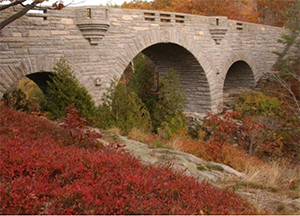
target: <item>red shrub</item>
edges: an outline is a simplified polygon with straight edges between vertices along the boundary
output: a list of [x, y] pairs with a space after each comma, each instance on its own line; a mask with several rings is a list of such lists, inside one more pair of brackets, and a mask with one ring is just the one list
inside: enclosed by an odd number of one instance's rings
[[138, 160], [123, 151], [106, 148], [79, 148], [75, 145], [67, 145], [62, 142], [71, 142], [64, 130], [60, 133], [57, 128], [47, 120], [31, 116], [2, 107], [0, 118], [1, 122], [0, 137], [0, 176], [1, 182], [0, 186], [1, 214], [202, 214], [252, 214], [257, 212], [231, 191], [218, 189], [205, 182], [200, 184], [194, 179], [175, 173], [168, 169], [142, 165]]
[[239, 128], [236, 120], [241, 118], [241, 114], [240, 113], [235, 111], [230, 111], [232, 112], [226, 112], [222, 115], [214, 114], [209, 113], [205, 118], [205, 121], [204, 126], [208, 128], [209, 129], [211, 133], [210, 140], [220, 142], [226, 143], [230, 143], [235, 135], [238, 133], [240, 129]]
[[72, 104], [67, 107], [65, 111], [67, 115], [64, 120], [64, 122], [61, 126], [68, 131], [70, 136], [73, 140], [74, 141], [73, 145], [76, 145], [82, 147], [93, 147], [99, 147], [98, 143], [95, 139], [100, 138], [103, 136], [88, 129], [87, 128], [88, 124], [88, 120], [85, 118], [81, 117], [81, 113], [75, 109], [73, 104]]

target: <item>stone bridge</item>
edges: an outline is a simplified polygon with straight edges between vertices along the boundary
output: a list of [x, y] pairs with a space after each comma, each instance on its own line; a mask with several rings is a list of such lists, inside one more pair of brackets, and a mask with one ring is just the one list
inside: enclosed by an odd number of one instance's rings
[[[186, 112], [205, 113], [211, 111], [216, 113], [223, 102], [223, 91], [229, 88], [255, 87], [256, 83], [265, 73], [270, 73], [277, 58], [273, 51], [282, 51], [285, 47], [277, 41], [283, 33], [287, 33], [286, 29], [231, 20], [221, 16], [199, 16], [187, 14], [156, 11], [122, 9], [118, 8], [108, 8], [97, 6], [85, 7], [70, 7], [61, 11], [45, 10], [40, 13], [29, 13], [4, 28], [0, 40], [0, 97], [24, 76], [29, 77], [44, 89], [46, 81], [53, 70], [55, 64], [62, 56], [70, 63], [79, 82], [87, 88], [97, 104], [101, 103], [101, 97], [114, 77], [120, 78], [128, 65], [136, 55], [142, 52], [154, 62], [159, 73], [163, 74], [167, 69], [172, 68], [179, 74], [188, 102]], [[7, 11], [0, 14], [0, 19], [6, 18], [11, 11]]]

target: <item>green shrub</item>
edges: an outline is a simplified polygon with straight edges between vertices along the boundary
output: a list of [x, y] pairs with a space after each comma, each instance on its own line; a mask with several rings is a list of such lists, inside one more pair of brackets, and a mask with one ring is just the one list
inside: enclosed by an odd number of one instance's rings
[[164, 78], [160, 78], [162, 86], [157, 95], [151, 94], [154, 83], [154, 72], [148, 59], [138, 56], [133, 69], [129, 67], [128, 70], [134, 70], [124, 75], [124, 81], [120, 82], [115, 78], [111, 83], [106, 93], [102, 96], [103, 104], [99, 107], [100, 113], [100, 120], [99, 127], [106, 129], [115, 126], [121, 129], [123, 133], [127, 134], [131, 129], [136, 128], [145, 131], [152, 129], [155, 132], [159, 132], [162, 137], [166, 139], [169, 139], [180, 130], [187, 128], [185, 118], [183, 115], [183, 109], [185, 105], [185, 100], [178, 76], [173, 70], [168, 70]]
[[56, 65], [54, 69], [54, 73], [52, 77], [52, 82], [47, 82], [48, 86], [46, 98], [47, 102], [45, 109], [48, 113], [48, 117], [52, 119], [62, 119], [67, 115], [64, 111], [70, 104], [74, 104], [75, 109], [79, 111], [83, 117], [87, 118], [92, 121], [96, 121], [96, 107], [94, 102], [86, 89], [80, 85], [77, 79], [76, 79], [70, 66], [65, 59], [61, 59]]
[[209, 170], [213, 170], [217, 171], [224, 172], [224, 168], [222, 166], [215, 164], [208, 164], [207, 167]]
[[45, 101], [45, 96], [41, 90], [35, 82], [30, 79], [26, 77], [25, 77], [18, 81], [18, 83], [17, 88], [22, 90], [25, 94], [27, 99], [33, 104], [38, 104], [36, 105], [43, 104]]
[[158, 134], [162, 137], [161, 138], [169, 140], [170, 139], [181, 130], [187, 130], [187, 126], [185, 116], [184, 118], [183, 114], [178, 112], [179, 113], [175, 113], [174, 116], [170, 117], [170, 119], [167, 119], [167, 121], [162, 122], [160, 127], [156, 130], [158, 130]]
[[19, 80], [15, 89], [11, 91], [7, 92], [3, 95], [3, 102], [8, 106], [16, 110], [20, 110], [36, 114], [41, 114], [42, 110], [42, 107], [44, 107], [46, 100], [45, 102], [45, 97], [41, 90], [40, 89], [34, 82], [29, 79], [25, 77], [20, 80]]
[[3, 96], [3, 99], [2, 99], [5, 105], [14, 109], [15, 110], [29, 111], [30, 107], [31, 104], [29, 100], [26, 99], [26, 94], [20, 89], [16, 89], [10, 92], [6, 92]]
[[237, 101], [234, 106], [235, 111], [240, 111], [245, 112], [249, 114], [258, 114], [269, 115], [280, 112], [280, 107], [282, 103], [278, 98], [268, 96], [261, 92], [258, 93], [254, 92], [247, 92], [243, 94], [242, 94]]
[[99, 108], [100, 112], [100, 121], [99, 126], [106, 129], [115, 126], [121, 129], [123, 133], [127, 134], [132, 128], [137, 128], [143, 131], [147, 131], [151, 129], [151, 120], [150, 115], [146, 107], [143, 103], [141, 99], [136, 95], [136, 93], [127, 88], [125, 83], [117, 83], [117, 79], [114, 79], [104, 95], [102, 99], [103, 101], [102, 105]]
[[114, 106], [115, 110], [116, 118], [116, 126], [120, 128], [126, 135], [132, 128], [137, 128], [143, 131], [148, 131], [151, 127], [151, 121], [149, 112], [147, 110], [141, 100], [137, 96], [134, 92], [130, 92], [129, 94], [124, 97], [124, 99], [123, 104], [118, 104], [118, 106]]
[[142, 54], [139, 54], [138, 56], [134, 58], [133, 63], [133, 68], [130, 75], [131, 79], [130, 79], [128, 87], [133, 90], [142, 101], [144, 103], [152, 117], [153, 117], [153, 114], [155, 107], [159, 100], [157, 92], [154, 92], [154, 90], [157, 90], [158, 86], [158, 76], [155, 67], [149, 58]]
[[179, 77], [174, 70], [170, 69], [167, 71], [164, 77], [159, 77], [154, 65], [149, 58], [142, 54], [138, 54], [133, 61], [133, 63], [127, 69], [127, 73], [126, 77], [130, 78], [127, 86], [127, 90], [130, 89], [135, 92], [145, 105], [150, 114], [154, 132], [165, 131], [168, 137], [172, 134], [176, 133], [176, 130], [186, 128], [185, 119], [182, 114], [184, 108], [186, 103], [179, 79]]
[[164, 137], [168, 139], [174, 134], [175, 134], [180, 130], [187, 130], [187, 126], [185, 118], [183, 115], [183, 110], [186, 104], [186, 100], [184, 95], [184, 91], [181, 86], [178, 75], [173, 69], [169, 69], [166, 74], [161, 80], [162, 86], [159, 92], [159, 100], [155, 107], [152, 120], [155, 131], [156, 130], [161, 134], [163, 130]]
[[197, 166], [197, 170], [204, 171], [208, 171], [209, 170], [206, 166], [202, 164], [198, 164]]

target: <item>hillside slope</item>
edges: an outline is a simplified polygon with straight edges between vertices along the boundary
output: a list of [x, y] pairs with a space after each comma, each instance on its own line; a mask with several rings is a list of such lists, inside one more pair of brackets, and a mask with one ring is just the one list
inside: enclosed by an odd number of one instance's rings
[[257, 214], [256, 210], [231, 190], [219, 189], [205, 182], [199, 183], [195, 178], [186, 176], [167, 168], [150, 165], [143, 165], [134, 157], [122, 150], [118, 144], [105, 147], [97, 142], [93, 145], [81, 145], [86, 143], [91, 144], [91, 137], [98, 138], [94, 133], [90, 132], [89, 136], [85, 136], [78, 128], [63, 129], [46, 119], [28, 115], [21, 112], [17, 112], [2, 106], [0, 116], [1, 127], [0, 132], [0, 176], [1, 182], [0, 186], [1, 214]]

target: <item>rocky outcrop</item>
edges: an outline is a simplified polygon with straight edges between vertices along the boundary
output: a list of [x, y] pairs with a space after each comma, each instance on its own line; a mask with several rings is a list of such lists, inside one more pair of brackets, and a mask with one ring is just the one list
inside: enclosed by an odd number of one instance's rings
[[205, 161], [191, 154], [179, 151], [163, 148], [152, 148], [148, 145], [143, 143], [131, 140], [123, 136], [119, 136], [125, 144], [124, 150], [128, 152], [136, 157], [143, 163], [148, 164], [152, 164], [160, 166], [169, 166], [177, 172], [181, 172], [189, 176], [192, 176], [196, 178], [200, 181], [206, 181], [213, 182], [224, 178], [224, 177], [232, 175], [236, 177], [243, 177], [244, 174], [237, 171], [226, 165], [218, 163]]

